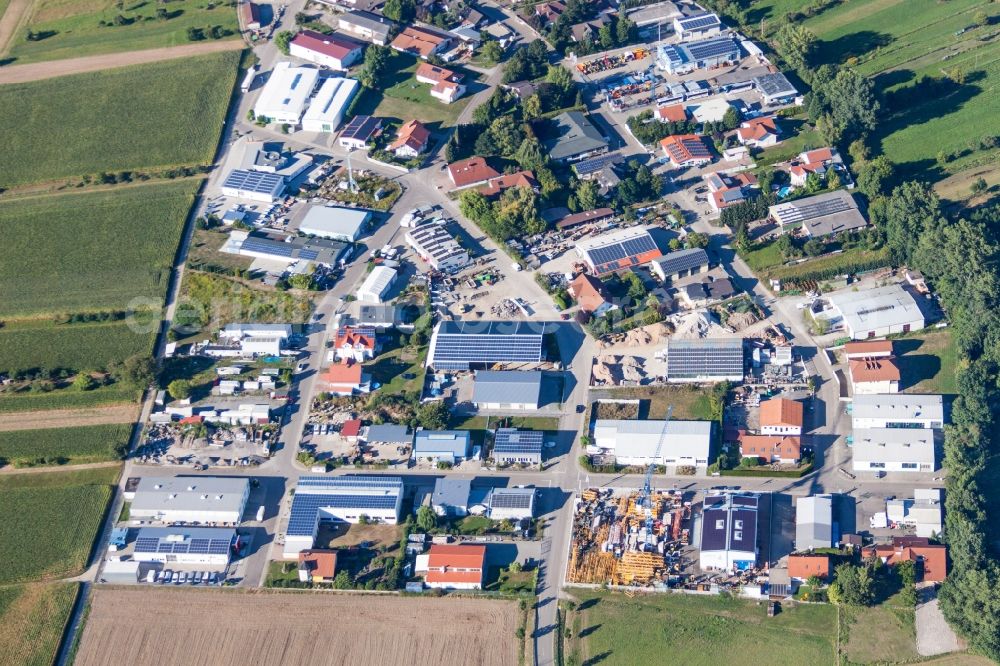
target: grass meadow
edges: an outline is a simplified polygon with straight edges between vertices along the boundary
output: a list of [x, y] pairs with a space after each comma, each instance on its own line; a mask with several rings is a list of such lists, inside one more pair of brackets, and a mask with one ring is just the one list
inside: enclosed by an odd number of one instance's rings
[[157, 182], [93, 192], [50, 195], [0, 202], [0, 227], [4, 230], [6, 257], [0, 265], [0, 317], [30, 316], [42, 313], [69, 313], [126, 309], [135, 298], [150, 299], [159, 304], [162, 300], [184, 224], [200, 180], [191, 179], [177, 182]]
[[107, 368], [111, 363], [124, 360], [134, 355], [152, 353], [155, 332], [134, 332], [127, 321], [87, 324], [56, 324], [48, 320], [31, 320], [31, 326], [23, 325], [0, 329], [0, 372], [14, 372], [39, 368], [54, 369], [63, 368], [73, 371], [99, 370]]
[[236, 51], [17, 84], [0, 86], [0, 116], [17, 120], [17, 131], [6, 132], [4, 161], [0, 171], [0, 188], [109, 172], [163, 168], [210, 163], [215, 152], [242, 53]]
[[131, 434], [132, 424], [124, 423], [64, 428], [38, 429], [0, 432], [0, 464], [11, 464], [19, 467], [40, 464], [79, 464], [108, 461], [119, 459], [127, 446]]
[[[199, 0], [176, 0], [163, 4], [146, 0], [125, 1], [119, 9], [116, 0], [37, 0], [26, 29], [15, 37], [9, 53], [18, 64], [46, 60], [52, 60], [126, 51], [176, 46], [188, 44], [187, 30], [192, 27], [204, 29], [217, 25], [232, 32], [231, 38], [237, 38], [238, 25], [235, 7], [224, 2], [216, 3]], [[34, 42], [27, 39], [27, 30], [44, 37]], [[165, 9], [167, 18], [156, 18], [159, 7]], [[113, 25], [118, 15], [123, 16], [122, 25]], [[112, 25], [101, 25], [102, 21]]]
[[0, 665], [35, 666], [48, 666], [54, 663], [64, 630], [79, 590], [78, 583], [62, 584], [37, 584], [0, 587]]
[[103, 468], [58, 472], [12, 474], [0, 476], [0, 563], [0, 584], [76, 575], [85, 568], [115, 483], [120, 473], [120, 466]]

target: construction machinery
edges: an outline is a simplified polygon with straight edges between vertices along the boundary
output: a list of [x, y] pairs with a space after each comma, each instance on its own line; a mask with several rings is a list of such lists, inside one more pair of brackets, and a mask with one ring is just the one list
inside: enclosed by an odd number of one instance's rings
[[648, 467], [645, 475], [643, 487], [640, 492], [637, 504], [643, 509], [645, 516], [645, 525], [647, 534], [652, 534], [653, 528], [653, 509], [651, 499], [651, 479], [661, 455], [662, 448], [667, 435], [667, 432], [672, 415], [672, 404], [668, 408], [653, 457]]

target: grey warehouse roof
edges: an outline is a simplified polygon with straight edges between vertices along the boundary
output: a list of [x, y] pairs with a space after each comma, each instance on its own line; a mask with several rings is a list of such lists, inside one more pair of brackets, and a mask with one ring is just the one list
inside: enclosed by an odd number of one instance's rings
[[531, 488], [494, 488], [490, 496], [489, 504], [491, 509], [530, 509], [533, 505], [535, 494], [535, 489]]
[[432, 499], [432, 505], [436, 506], [453, 507], [466, 507], [469, 503], [469, 499], [471, 488], [471, 479], [439, 478], [435, 481]]
[[935, 430], [923, 428], [874, 428], [870, 429], [856, 428], [853, 432], [852, 438], [853, 460], [858, 461], [868, 461], [894, 463], [913, 462], [931, 465], [935, 465], [935, 447], [934, 436]]
[[421, 430], [416, 433], [413, 450], [415, 455], [448, 452], [457, 457], [464, 457], [468, 456], [471, 439], [469, 431], [454, 430], [450, 431]]
[[385, 510], [394, 508], [403, 492], [403, 483], [401, 477], [362, 475], [338, 477], [304, 476], [299, 478], [292, 504], [287, 531], [287, 536], [314, 536], [318, 511], [322, 508], [378, 509]]
[[249, 480], [245, 478], [213, 477], [143, 477], [138, 484], [132, 504], [132, 510], [136, 515], [167, 510], [184, 511], [204, 510], [209, 511], [242, 511], [246, 492], [249, 486]]
[[724, 339], [672, 340], [668, 342], [666, 351], [668, 379], [685, 379], [742, 377], [744, 368], [743, 338]]
[[365, 438], [366, 442], [379, 442], [403, 444], [408, 445], [412, 444], [413, 438], [413, 434], [409, 432], [409, 428], [405, 425], [387, 424], [369, 425]]
[[796, 505], [796, 550], [805, 550], [815, 548], [831, 547], [834, 538], [833, 521], [833, 501], [831, 496], [827, 495], [800, 497]]
[[818, 237], [860, 229], [866, 227], [867, 223], [851, 194], [843, 189], [793, 201], [777, 204], [769, 208], [769, 216], [782, 226], [802, 224], [809, 236]]
[[851, 408], [853, 418], [869, 418], [910, 420], [914, 419], [944, 421], [944, 404], [942, 395], [912, 394], [888, 394], [886, 395], [855, 395]]
[[558, 115], [553, 120], [556, 125], [556, 138], [547, 142], [546, 147], [551, 158], [557, 160], [570, 158], [585, 153], [606, 148], [608, 144], [606, 140], [586, 116], [578, 111], [570, 111]]
[[537, 406], [540, 399], [542, 376], [541, 371], [478, 371], [475, 376], [473, 402], [478, 404], [489, 403], [529, 403]]

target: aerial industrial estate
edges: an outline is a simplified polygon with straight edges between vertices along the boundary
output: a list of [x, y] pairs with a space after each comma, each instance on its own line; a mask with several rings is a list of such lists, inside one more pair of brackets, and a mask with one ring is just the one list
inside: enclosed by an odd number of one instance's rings
[[[366, 664], [908, 663], [939, 658], [970, 664], [999, 659], [993, 445], [996, 431], [995, 228], [1000, 221], [999, 114], [982, 96], [995, 87], [999, 8], [981, 0], [811, 3], [578, 0], [529, 3], [394, 0], [82, 6], [34, 0], [0, 5], [0, 106], [19, 118], [0, 177], [0, 217], [10, 242], [0, 286], [0, 663], [151, 663], [337, 663]], [[339, 618], [322, 636], [307, 627]], [[648, 629], [663, 644], [634, 639]]]

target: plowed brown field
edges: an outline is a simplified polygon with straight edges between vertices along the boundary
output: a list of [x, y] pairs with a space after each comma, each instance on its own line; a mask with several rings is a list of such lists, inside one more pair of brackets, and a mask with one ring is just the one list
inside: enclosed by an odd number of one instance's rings
[[438, 666], [512, 666], [517, 664], [517, 604], [486, 599], [340, 595], [336, 594], [155, 588], [144, 586], [136, 589], [96, 588], [75, 666], [105, 666], [109, 663], [168, 666], [272, 664], [324, 664], [344, 666], [395, 664]]

